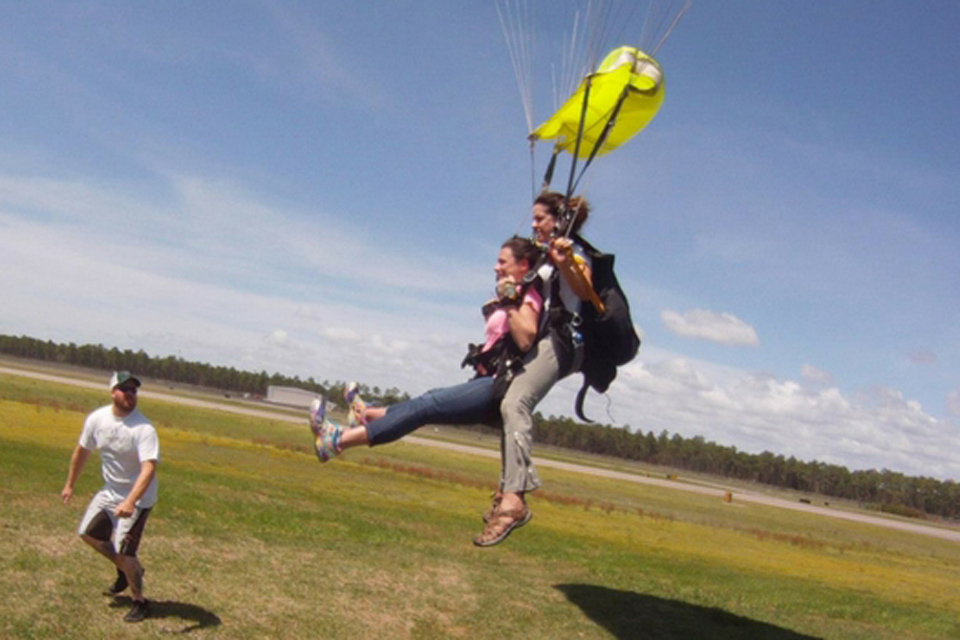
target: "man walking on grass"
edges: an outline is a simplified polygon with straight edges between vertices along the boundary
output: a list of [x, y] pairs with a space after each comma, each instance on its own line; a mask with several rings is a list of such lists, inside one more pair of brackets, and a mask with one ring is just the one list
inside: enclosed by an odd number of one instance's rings
[[82, 539], [114, 564], [117, 570], [117, 580], [104, 594], [117, 595], [130, 586], [134, 606], [123, 618], [129, 622], [140, 622], [148, 616], [149, 606], [143, 595], [143, 569], [137, 557], [137, 552], [148, 516], [157, 499], [156, 467], [160, 459], [158, 438], [154, 426], [136, 409], [140, 381], [127, 370], [113, 373], [110, 383], [112, 404], [99, 408], [87, 416], [79, 441], [72, 455], [67, 480], [60, 496], [65, 504], [72, 498], [75, 485], [92, 450], [99, 448], [104, 485], [91, 501], [81, 521], [78, 532]]

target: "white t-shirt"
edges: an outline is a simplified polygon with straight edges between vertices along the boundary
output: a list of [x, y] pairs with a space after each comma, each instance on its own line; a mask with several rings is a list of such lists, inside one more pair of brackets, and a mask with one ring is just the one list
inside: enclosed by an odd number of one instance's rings
[[[579, 313], [581, 306], [581, 300], [573, 290], [567, 281], [562, 275], [558, 275], [559, 281], [559, 294], [560, 302], [566, 310], [572, 313]], [[552, 299], [552, 288], [550, 284], [550, 279], [556, 268], [552, 263], [548, 261], [541, 265], [538, 274], [544, 284], [544, 311], [548, 310], [558, 303]], [[590, 258], [579, 244], [573, 243], [574, 258], [576, 262], [586, 264], [589, 268], [591, 264]]]
[[[79, 442], [80, 446], [89, 450], [100, 449], [103, 478], [105, 482], [103, 490], [112, 493], [121, 500], [130, 493], [140, 473], [142, 461], [160, 460], [159, 443], [155, 428], [138, 409], [121, 419], [113, 414], [112, 405], [107, 405], [94, 411], [86, 418]], [[147, 490], [136, 504], [141, 508], [151, 508], [157, 500], [157, 478], [154, 477]]]

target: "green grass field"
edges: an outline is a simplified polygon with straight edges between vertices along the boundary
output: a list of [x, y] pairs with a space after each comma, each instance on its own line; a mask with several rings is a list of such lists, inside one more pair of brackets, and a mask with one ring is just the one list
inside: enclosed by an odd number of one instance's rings
[[98, 457], [92, 457], [72, 504], [63, 506], [58, 497], [85, 413], [107, 402], [106, 393], [0, 374], [0, 635], [12, 638], [141, 638], [188, 632], [193, 637], [254, 638], [783, 638], [955, 638], [960, 636], [960, 544], [929, 537], [683, 492], [542, 469], [545, 488], [530, 499], [535, 519], [497, 548], [479, 549], [471, 544], [498, 473], [497, 461], [402, 443], [353, 452], [326, 465], [318, 464], [310, 449], [307, 427], [143, 399], [140, 408], [157, 424], [162, 448], [160, 501], [152, 515], [141, 551], [148, 595], [154, 602], [154, 616], [138, 626], [121, 622], [130, 601], [100, 595], [113, 578], [113, 569], [75, 536], [75, 530], [87, 500], [100, 485]]

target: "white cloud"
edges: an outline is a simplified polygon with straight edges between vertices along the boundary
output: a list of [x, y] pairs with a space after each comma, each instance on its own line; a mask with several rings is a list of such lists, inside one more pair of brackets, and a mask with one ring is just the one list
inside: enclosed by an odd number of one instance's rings
[[0, 221], [11, 247], [64, 247], [68, 252], [87, 259], [110, 261], [101, 252], [109, 245], [112, 261], [138, 265], [152, 273], [206, 282], [218, 282], [238, 287], [267, 285], [278, 290], [286, 286], [310, 286], [315, 292], [337, 287], [384, 297], [382, 301], [401, 301], [412, 294], [452, 294], [471, 287], [486, 288], [485, 272], [470, 265], [451, 263], [440, 256], [414, 256], [377, 239], [374, 235], [361, 233], [358, 226], [330, 213], [291, 211], [274, 207], [232, 183], [177, 175], [160, 176], [164, 196], [154, 203], [123, 185], [91, 186], [71, 181], [0, 176]]
[[369, 109], [380, 108], [390, 102], [381, 85], [364, 81], [374, 69], [366, 68], [370, 61], [363, 58], [345, 56], [337, 43], [328, 36], [322, 27], [329, 27], [305, 12], [293, 9], [286, 5], [269, 5], [268, 11], [281, 37], [278, 41], [283, 44], [264, 54], [262, 47], [240, 51], [234, 50], [235, 54], [250, 61], [252, 68], [268, 77], [282, 79], [291, 85], [290, 90], [328, 101], [337, 101], [354, 107], [358, 104]]
[[804, 379], [812, 382], [824, 384], [833, 384], [833, 375], [814, 366], [809, 364], [804, 364], [801, 369], [801, 374]]
[[950, 392], [946, 398], [946, 406], [949, 413], [955, 416], [960, 416], [960, 386], [958, 388]]
[[936, 353], [926, 350], [910, 352], [909, 357], [910, 362], [917, 365], [935, 365], [938, 359]]
[[266, 337], [265, 341], [267, 344], [282, 347], [289, 344], [289, 337], [286, 331], [279, 329], [275, 329]]
[[752, 326], [729, 313], [719, 313], [703, 309], [693, 309], [684, 315], [669, 309], [661, 311], [661, 318], [668, 330], [677, 335], [687, 338], [701, 339], [724, 344], [740, 346], [757, 346], [759, 342], [756, 331]]
[[[336, 279], [345, 262], [308, 263], [309, 250], [296, 245], [303, 228], [273, 229], [283, 218], [279, 213], [243, 199], [228, 188], [195, 183], [175, 191], [185, 203], [182, 223], [161, 206], [141, 205], [133, 222], [108, 204], [129, 201], [121, 196], [89, 190], [83, 196], [105, 207], [92, 230], [75, 227], [68, 218], [82, 214], [65, 201], [41, 205], [62, 212], [66, 220], [25, 219], [11, 203], [10, 189], [0, 193], [0, 290], [4, 291], [3, 331], [62, 341], [94, 342], [254, 370], [276, 371], [324, 380], [353, 379], [415, 393], [470, 377], [458, 367], [466, 343], [482, 333], [477, 312], [445, 296], [433, 303], [425, 299], [422, 282], [404, 286], [404, 281], [430, 271], [381, 251], [380, 259], [396, 262], [395, 271], [378, 282], [375, 270], [363, 272], [370, 282]], [[896, 390], [879, 388], [848, 398], [835, 388], [809, 389], [795, 381], [754, 374], [645, 347], [640, 359], [623, 368], [610, 392], [611, 405], [594, 396], [587, 405], [588, 414], [602, 421], [629, 423], [635, 428], [697, 436], [752, 452], [764, 450], [858, 468], [890, 468], [916, 475], [960, 478], [960, 464], [952, 453], [960, 449], [960, 431], [934, 418]], [[754, 329], [731, 315], [695, 310], [683, 316], [666, 310], [663, 319], [682, 331], [721, 341], [757, 344]], [[134, 232], [125, 243], [117, 239], [133, 224], [157, 224], [163, 216], [182, 233], [197, 228], [197, 246], [214, 246], [210, 253], [163, 246], [177, 236], [173, 230], [154, 243]], [[243, 254], [245, 243], [258, 234], [272, 249], [239, 264], [233, 277], [205, 277], [222, 260]], [[571, 376], [540, 407], [544, 413], [569, 414], [580, 376]], [[267, 269], [267, 255], [276, 252], [289, 282], [252, 290], [244, 285]], [[804, 378], [828, 381], [828, 374], [807, 364], [802, 371]], [[952, 411], [960, 412], [960, 388], [947, 398]], [[229, 211], [237, 214], [232, 221], [251, 230], [220, 229], [231, 222]], [[218, 193], [229, 206], [210, 204]], [[468, 265], [451, 265], [451, 271], [468, 271]], [[428, 284], [446, 294], [444, 282]], [[473, 298], [482, 298], [484, 286], [477, 286]], [[379, 292], [399, 288], [400, 292], [381, 296]], [[403, 305], [404, 294], [418, 304]], [[83, 213], [96, 209], [87, 201]]]
[[[725, 368], [715, 369], [708, 363], [667, 356], [650, 362], [638, 360], [622, 368], [606, 397], [590, 394], [586, 409], [587, 415], [600, 421], [614, 421], [645, 432], [666, 430], [687, 437], [702, 436], [708, 440], [752, 453], [768, 451], [807, 461], [816, 460], [855, 469], [887, 468], [908, 474], [960, 479], [960, 461], [953, 452], [960, 450], [960, 429], [927, 413], [918, 402], [904, 398], [896, 389], [876, 388], [847, 396], [835, 387], [810, 390], [795, 381]], [[580, 379], [575, 375], [554, 390], [544, 404], [544, 414], [569, 413]], [[960, 416], [960, 388], [951, 396]]]
[[482, 299], [487, 290], [486, 270], [464, 262], [447, 260], [441, 269], [428, 258], [376, 243], [376, 238], [340, 230], [336, 218], [317, 213], [309, 224], [294, 212], [281, 212], [228, 184], [176, 176], [167, 183], [169, 196], [159, 204], [126, 196], [126, 189], [0, 176], [0, 289], [5, 293], [0, 331], [66, 342], [92, 342], [232, 366], [333, 379], [353, 378], [415, 392], [469, 376], [457, 368], [467, 342], [483, 335], [478, 312], [460, 299]]

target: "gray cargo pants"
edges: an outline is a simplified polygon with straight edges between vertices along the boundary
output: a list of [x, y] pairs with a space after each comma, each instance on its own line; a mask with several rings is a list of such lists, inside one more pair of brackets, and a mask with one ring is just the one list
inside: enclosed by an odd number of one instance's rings
[[524, 492], [536, 489], [542, 485], [532, 461], [533, 425], [533, 411], [560, 377], [559, 362], [549, 335], [540, 340], [528, 353], [525, 359], [523, 371], [513, 379], [502, 401], [500, 409], [503, 422], [503, 431], [501, 447], [501, 457], [502, 465], [500, 487], [504, 492]]

